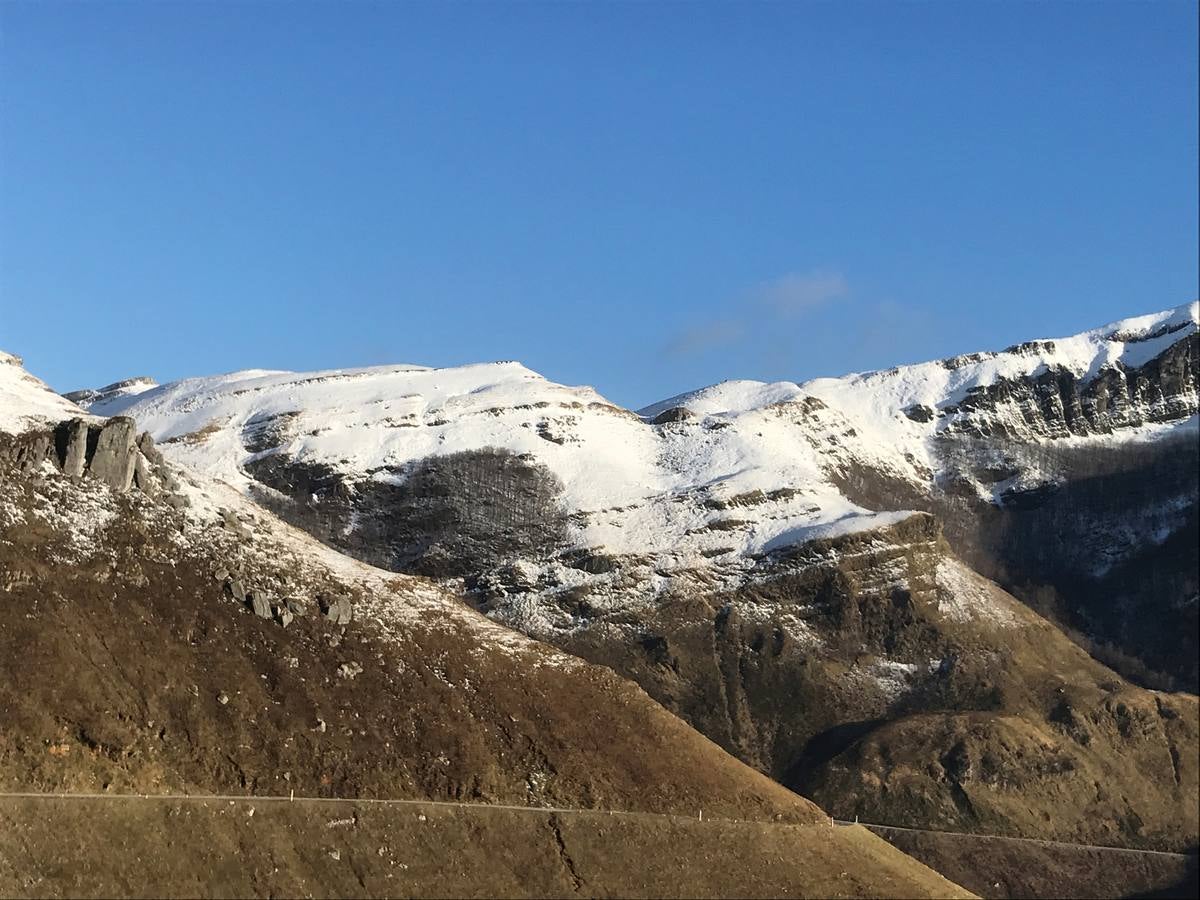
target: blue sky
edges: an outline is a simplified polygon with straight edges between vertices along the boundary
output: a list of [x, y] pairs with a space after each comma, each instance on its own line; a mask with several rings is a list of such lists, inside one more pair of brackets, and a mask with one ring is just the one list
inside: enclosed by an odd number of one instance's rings
[[1197, 297], [1197, 5], [1191, 2], [719, 4], [20, 3], [0, 2], [0, 347], [24, 356], [30, 369], [63, 391], [145, 373], [162, 380], [249, 367], [304, 369], [410, 362], [438, 365], [517, 358], [556, 381], [590, 384], [629, 407], [725, 378], [794, 379], [875, 368], [1061, 334]]

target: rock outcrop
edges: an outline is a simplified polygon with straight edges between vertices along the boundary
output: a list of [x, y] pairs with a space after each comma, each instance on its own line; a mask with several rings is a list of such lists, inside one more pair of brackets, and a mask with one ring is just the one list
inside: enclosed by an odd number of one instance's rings
[[64, 421], [53, 427], [32, 428], [15, 435], [0, 434], [0, 458], [15, 465], [22, 474], [31, 475], [46, 464], [52, 465], [65, 475], [74, 479], [87, 478], [101, 482], [121, 494], [134, 488], [153, 498], [167, 492], [172, 497], [180, 497], [173, 505], [186, 505], [186, 499], [178, 496], [179, 480], [169, 471], [148, 432], [138, 435], [135, 420], [125, 416], [116, 416], [106, 420], [78, 418]]
[[110, 419], [100, 428], [93, 453], [87, 463], [87, 475], [102, 481], [119, 492], [125, 492], [131, 487], [139, 451], [136, 444], [136, 424], [132, 418], [119, 416]]
[[87, 464], [87, 448], [90, 432], [88, 425], [83, 419], [76, 419], [66, 425], [66, 447], [63, 459], [63, 472], [70, 477], [77, 478], [83, 477]]
[[965, 435], [1026, 440], [1033, 438], [1056, 438], [1111, 433], [1119, 429], [1181, 420], [1197, 413], [1197, 385], [1200, 378], [1200, 337], [1194, 332], [1176, 342], [1142, 366], [1129, 368], [1118, 360], [1093, 375], [1081, 376], [1063, 366], [1051, 366], [1036, 374], [1014, 378], [1002, 377], [987, 385], [972, 388], [958, 405], [943, 407], [938, 414], [947, 420], [941, 433], [947, 436]]

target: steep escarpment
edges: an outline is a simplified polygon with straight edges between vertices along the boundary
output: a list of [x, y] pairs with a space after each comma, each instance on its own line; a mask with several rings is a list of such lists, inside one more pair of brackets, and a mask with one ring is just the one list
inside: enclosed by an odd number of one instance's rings
[[[945, 522], [951, 543], [976, 569], [1003, 584], [1024, 601], [1074, 631], [1081, 643], [1129, 676], [1153, 687], [1197, 690], [1196, 636], [1200, 577], [1197, 566], [1200, 447], [1195, 430], [1156, 440], [1081, 446], [1034, 445], [1005, 447], [1002, 473], [1021, 466], [1046, 473], [1047, 482], [1028, 490], [1008, 490], [999, 504], [986, 503], [971, 495], [933, 497], [928, 508], [936, 509]], [[955, 453], [956, 465], [971, 453]]]
[[[1024, 440], [1033, 436], [1055, 438], [1103, 434], [1144, 425], [1180, 421], [1196, 413], [1197, 384], [1200, 379], [1200, 339], [1193, 324], [1181, 316], [1145, 333], [1131, 334], [1115, 331], [1102, 335], [1108, 343], [1120, 343], [1127, 349], [1123, 356], [1081, 373], [1064, 362], [1049, 362], [1026, 374], [998, 375], [993, 381], [968, 388], [961, 401], [940, 408], [937, 414], [947, 420], [942, 433]], [[1043, 341], [1011, 348], [1004, 353], [1017, 356], [1055, 353], [1054, 341]], [[958, 358], [945, 361], [952, 368], [964, 363]]]

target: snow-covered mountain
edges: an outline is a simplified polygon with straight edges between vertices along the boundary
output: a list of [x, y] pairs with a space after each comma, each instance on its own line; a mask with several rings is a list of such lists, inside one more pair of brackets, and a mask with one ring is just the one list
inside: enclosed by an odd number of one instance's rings
[[[744, 761], [841, 814], [934, 827], [1169, 848], [1194, 843], [1196, 698], [1151, 694], [1124, 682], [1014, 597], [967, 565], [943, 537], [937, 517], [961, 500], [966, 514], [1006, 513], [1059, 475], [1053, 466], [1030, 467], [1017, 448], [1157, 446], [1195, 421], [1196, 313], [1193, 307], [1115, 325], [1083, 339], [1096, 353], [1059, 356], [1047, 346], [802, 385], [726, 383], [634, 413], [609, 404], [592, 389], [557, 386], [513, 362], [441, 370], [401, 366], [304, 374], [258, 371], [184, 381], [91, 405], [93, 415], [131, 414], [171, 460], [228, 482], [237, 503], [197, 499], [186, 509], [235, 545], [277, 521], [250, 501], [265, 504], [325, 543], [386, 569], [445, 577], [439, 597], [460, 586], [489, 617], [636, 681], [651, 697]], [[393, 615], [456, 634], [472, 610], [443, 603], [410, 610], [371, 609], [383, 628]], [[264, 593], [291, 581], [268, 552], [255, 563], [273, 568]], [[1154, 588], [1172, 604], [1187, 598], [1161, 582]], [[1098, 384], [1108, 384], [1104, 407], [1094, 401]], [[1167, 337], [1144, 361], [1139, 349]], [[1188, 609], [1173, 611], [1176, 636]], [[1179, 533], [1168, 520], [1164, 547]], [[279, 603], [261, 613], [284, 619]], [[1052, 380], [1058, 402], [1041, 390]], [[42, 440], [47, 459], [60, 448]]]
[[[561, 506], [570, 518], [569, 540], [573, 548], [644, 559], [656, 572], [732, 563], [808, 539], [893, 523], [903, 514], [895, 507], [851, 502], [843, 480], [852, 471], [869, 470], [928, 494], [947, 473], [945, 447], [954, 439], [1001, 437], [1010, 442], [1141, 440], [1195, 425], [1197, 303], [1119, 322], [1075, 336], [866, 374], [796, 383], [725, 382], [652, 405], [635, 414], [619, 408], [590, 388], [560, 386], [513, 362], [445, 369], [399, 366], [307, 373], [252, 371], [186, 380], [139, 392], [93, 400], [89, 409], [98, 415], [133, 414], [175, 458], [248, 491], [256, 484], [255, 466], [270, 457], [319, 470], [351, 493], [371, 483], [400, 485], [422, 459], [498, 447], [547, 470], [562, 483]], [[1033, 487], [1050, 476], [1026, 466], [989, 483], [963, 473], [980, 495], [992, 499], [1015, 488]], [[321, 504], [320, 490], [305, 501]]]
[[[1080, 468], [1072, 453], [1155, 444], [1197, 430], [1197, 302], [1061, 338], [877, 372], [796, 383], [724, 382], [631, 412], [609, 402], [592, 388], [559, 386], [513, 361], [440, 369], [403, 365], [308, 373], [255, 370], [186, 380], [92, 403], [91, 413], [133, 415], [172, 459], [222, 479], [342, 550], [386, 569], [464, 578], [489, 615], [535, 636], [567, 642], [605, 622], [645, 619], [664, 595], [682, 590], [734, 590], [769, 576], [779, 560], [809, 543], [867, 531], [892, 547], [898, 526], [919, 511], [938, 513], [960, 555], [1015, 590], [1049, 583], [1070, 605], [1114, 595], [1088, 579], [1151, 565], [1147, 553], [1183, 540], [1195, 516], [1195, 488], [1187, 482], [1139, 492], [1115, 510], [1079, 512], [1065, 525], [1059, 512], [1026, 521], [988, 514], [988, 510], [1035, 506]], [[1162, 617], [1138, 615], [1140, 589], [1121, 594], [1102, 610], [1074, 609], [1066, 618], [1105, 641], [1118, 641]], [[1191, 564], [1185, 554], [1173, 580], [1155, 593], [1193, 606]], [[1157, 632], [1139, 639], [1132, 652], [1173, 658]], [[1024, 561], [1039, 553], [1050, 561], [1024, 572]], [[1191, 683], [1191, 664], [1168, 665]]]
[[[0, 791], [9, 792], [0, 833], [0, 895], [76, 893], [119, 894], [133, 886], [167, 896], [184, 883], [227, 895], [488, 895], [537, 890], [550, 895], [629, 892], [628, 868], [662, 895], [681, 890], [678, 870], [654, 866], [664, 852], [688, 872], [683, 894], [752, 886], [762, 894], [851, 892], [858, 896], [972, 897], [869, 834], [824, 828], [818, 857], [780, 865], [777, 849], [795, 844], [796, 825], [826, 822], [825, 812], [729, 756], [620, 676], [499, 626], [434, 584], [353, 561], [281, 521], [229, 487], [163, 460], [130, 419], [87, 417], [3, 354], [0, 366]], [[138, 847], [157, 860], [163, 842], [203, 848], [199, 855], [146, 866]], [[60, 816], [63, 795], [115, 800]], [[117, 462], [134, 460], [147, 481], [113, 478]], [[312, 848], [306, 860], [279, 866], [278, 847]], [[238, 865], [212, 867], [212, 847], [229, 847]], [[635, 832], [613, 843], [613, 821], [641, 823]], [[731, 863], [722, 851], [732, 840], [753, 843]], [[700, 834], [677, 828], [706, 812]], [[288, 794], [299, 802], [274, 805], [262, 799]], [[579, 811], [561, 826], [553, 808]], [[338, 807], [305, 799], [339, 799]]]
[[58, 421], [69, 417], [82, 415], [82, 410], [73, 403], [55, 393], [43, 382], [24, 370], [22, 358], [0, 350], [0, 431], [16, 433], [33, 424]]
[[[696, 426], [654, 426], [638, 415], [609, 403], [591, 388], [556, 385], [515, 362], [447, 368], [382, 367], [301, 374], [255, 371], [181, 381], [129, 398], [93, 404], [92, 411], [102, 415], [130, 414], [151, 431], [172, 456], [247, 490], [254, 484], [253, 463], [282, 454], [299, 464], [328, 466], [350, 485], [365, 481], [402, 482], [413, 464], [429, 457], [496, 447], [537, 462], [563, 483], [562, 504], [575, 518], [574, 543], [611, 553], [657, 554], [663, 564], [688, 564], [720, 546], [742, 555], [798, 539], [804, 528], [875, 520], [868, 512], [848, 503], [822, 473], [820, 457], [791, 421], [807, 407], [800, 401], [791, 417], [780, 416], [781, 407], [735, 409], [712, 414]], [[723, 506], [735, 505], [760, 491], [776, 495], [753, 521], [717, 535], [704, 532]], [[822, 410], [809, 414], [819, 429]]]

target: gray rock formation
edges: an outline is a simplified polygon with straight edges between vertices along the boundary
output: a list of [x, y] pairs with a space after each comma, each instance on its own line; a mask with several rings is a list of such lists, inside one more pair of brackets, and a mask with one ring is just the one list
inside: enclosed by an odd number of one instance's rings
[[140, 452], [135, 454], [134, 475], [134, 484], [145, 494], [153, 499], [161, 493], [161, 486], [159, 480], [153, 473], [151, 462]]
[[152, 435], [148, 432], [143, 432], [138, 439], [138, 448], [150, 463], [157, 466], [163, 464], [163, 458], [161, 452], [157, 449]]
[[63, 473], [74, 478], [83, 477], [87, 463], [87, 447], [90, 433], [88, 425], [83, 419], [75, 419], [66, 425], [66, 444], [63, 465]]
[[132, 484], [137, 457], [135, 424], [132, 418], [122, 416], [109, 419], [101, 429], [86, 474], [121, 492], [127, 491]]
[[690, 410], [685, 407], [673, 407], [662, 412], [652, 419], [651, 425], [659, 425], [689, 421], [696, 418], [695, 414]]
[[240, 603], [247, 603], [247, 592], [242, 582], [238, 579], [234, 579], [228, 583], [228, 587], [233, 598]]
[[333, 595], [331, 596], [323, 596], [320, 601], [323, 612], [330, 622], [337, 625], [348, 625], [352, 620], [352, 603], [349, 597], [342, 595]]
[[273, 619], [273, 612], [271, 604], [262, 592], [256, 590], [248, 594], [252, 609], [257, 616], [264, 619]]
[[[30, 475], [49, 462], [71, 478], [86, 477], [107, 485], [117, 492], [126, 492], [135, 486], [152, 499], [168, 492], [167, 501], [171, 502], [180, 486], [177, 479], [167, 468], [148, 433], [136, 439], [134, 419], [127, 417], [115, 417], [103, 422], [79, 418], [63, 421], [51, 428], [33, 429], [0, 440], [0, 459], [14, 464], [21, 474]], [[179, 498], [183, 506], [187, 499]]]
[[30, 432], [5, 442], [0, 451], [5, 459], [13, 463], [22, 475], [31, 475], [53, 454], [54, 442], [52, 435], [42, 432]]

